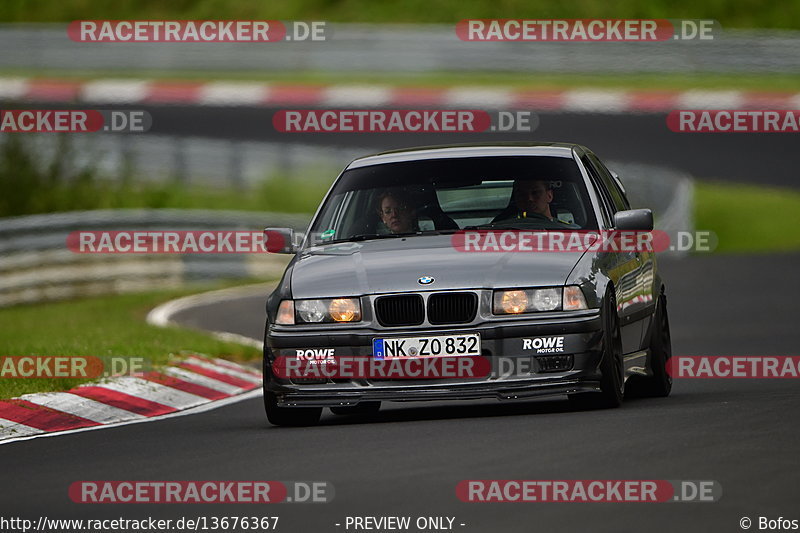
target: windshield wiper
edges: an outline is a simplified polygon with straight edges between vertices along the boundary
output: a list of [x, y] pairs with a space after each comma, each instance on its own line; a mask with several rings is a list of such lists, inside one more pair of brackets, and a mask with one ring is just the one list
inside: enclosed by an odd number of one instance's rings
[[522, 230], [531, 229], [531, 226], [516, 225], [512, 225], [495, 223], [486, 224], [473, 226], [468, 226], [462, 229], [467, 230], [484, 230], [500, 228], [504, 229], [517, 230]]
[[545, 221], [545, 225], [517, 224], [510, 224], [502, 222], [497, 222], [482, 225], [470, 226], [463, 228], [464, 231], [473, 230], [493, 230], [497, 229], [508, 230], [517, 230], [521, 231], [534, 230], [542, 230], [561, 229], [557, 226], [554, 227], [552, 221], [549, 227]]
[[403, 233], [398, 233], [376, 234], [365, 234], [355, 235], [345, 240], [349, 241], [360, 241], [374, 239], [379, 239], [401, 237], [409, 236], [417, 234], [414, 232], [407, 232]]
[[414, 232], [394, 233], [384, 233], [380, 234], [376, 233], [366, 234], [358, 234], [347, 238], [324, 241], [316, 244], [332, 244], [348, 242], [358, 242], [367, 240], [414, 236], [431, 235], [437, 235], [452, 234], [462, 230], [454, 229], [448, 229], [444, 230], [422, 230]]
[[367, 240], [412, 236], [419, 233], [414, 232], [409, 232], [405, 233], [399, 233], [395, 234], [393, 233], [379, 234], [375, 233], [369, 234], [358, 234], [347, 238], [324, 241], [318, 244], [327, 244], [349, 242], [355, 242]]
[[445, 229], [437, 230], [425, 230], [417, 232], [416, 235], [447, 235], [456, 233], [463, 230], [459, 229]]

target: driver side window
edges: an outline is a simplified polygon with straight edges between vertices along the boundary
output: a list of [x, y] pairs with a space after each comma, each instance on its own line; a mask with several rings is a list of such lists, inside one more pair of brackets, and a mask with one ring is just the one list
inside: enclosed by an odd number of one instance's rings
[[613, 215], [616, 211], [612, 200], [596, 170], [591, 164], [586, 156], [582, 156], [581, 160], [587, 171], [591, 179], [593, 185], [598, 194], [601, 206], [602, 214], [606, 227], [613, 227]]

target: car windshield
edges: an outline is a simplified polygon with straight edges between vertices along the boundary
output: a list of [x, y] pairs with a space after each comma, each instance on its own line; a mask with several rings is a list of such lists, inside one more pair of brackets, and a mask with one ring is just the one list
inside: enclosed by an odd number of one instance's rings
[[566, 157], [538, 156], [452, 158], [378, 164], [349, 170], [342, 175], [315, 220], [309, 235], [308, 245], [454, 232], [463, 229], [558, 230], [597, 228], [581, 173], [575, 161]]

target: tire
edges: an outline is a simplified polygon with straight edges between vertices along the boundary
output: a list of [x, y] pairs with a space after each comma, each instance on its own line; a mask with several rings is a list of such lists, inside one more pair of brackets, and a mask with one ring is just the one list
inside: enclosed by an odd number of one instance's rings
[[311, 426], [317, 424], [321, 416], [322, 411], [322, 407], [279, 407], [274, 393], [265, 391], [264, 396], [265, 409], [268, 420], [271, 424], [278, 426]]
[[604, 329], [603, 333], [602, 356], [600, 365], [601, 377], [600, 384], [601, 392], [596, 392], [575, 394], [568, 397], [573, 407], [581, 410], [619, 407], [623, 401], [625, 384], [624, 379], [624, 368], [619, 320], [616, 308], [616, 301], [613, 290], [611, 288], [605, 298], [603, 317]]
[[671, 393], [672, 385], [672, 378], [666, 370], [672, 355], [671, 348], [671, 339], [667, 308], [667, 302], [665, 294], [661, 292], [653, 318], [653, 327], [650, 340], [650, 362], [653, 376], [638, 378], [632, 391], [636, 396], [647, 397], [667, 397]]
[[369, 402], [362, 402], [354, 406], [344, 406], [332, 407], [330, 408], [331, 412], [337, 415], [371, 415], [377, 413], [380, 409], [381, 405], [381, 401], [371, 401]]
[[263, 393], [266, 416], [270, 423], [277, 426], [309, 426], [317, 424], [321, 416], [322, 411], [322, 407], [281, 407], [277, 405], [276, 394], [267, 390], [267, 384], [271, 377], [271, 372], [270, 367], [266, 364], [267, 358], [265, 344], [265, 353], [263, 369]]

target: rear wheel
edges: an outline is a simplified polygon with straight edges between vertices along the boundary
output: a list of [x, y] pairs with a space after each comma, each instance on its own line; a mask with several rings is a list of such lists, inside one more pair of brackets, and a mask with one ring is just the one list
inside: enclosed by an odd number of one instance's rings
[[368, 415], [377, 413], [380, 409], [381, 405], [381, 401], [372, 401], [368, 402], [360, 402], [359, 404], [352, 406], [344, 406], [332, 407], [330, 408], [331, 412], [337, 415]]
[[613, 408], [621, 405], [624, 394], [624, 368], [619, 320], [616, 308], [616, 301], [612, 288], [606, 296], [603, 312], [603, 321], [604, 327], [602, 348], [600, 392], [584, 393], [570, 395], [569, 400], [573, 407], [580, 409]]
[[655, 397], [664, 397], [669, 396], [672, 386], [672, 378], [668, 372], [667, 367], [672, 354], [671, 349], [671, 338], [668, 317], [666, 296], [662, 293], [659, 298], [653, 320], [650, 343], [650, 360], [652, 376], [636, 379], [632, 391], [636, 396]]

